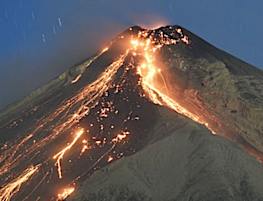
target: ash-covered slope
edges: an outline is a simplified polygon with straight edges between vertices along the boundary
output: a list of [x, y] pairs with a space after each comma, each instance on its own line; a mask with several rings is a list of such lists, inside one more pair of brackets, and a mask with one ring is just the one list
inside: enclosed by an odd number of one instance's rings
[[73, 67], [55, 80], [33, 93], [22, 101], [12, 105], [0, 115], [1, 154], [0, 159], [0, 201], [13, 200], [64, 200], [70, 197], [75, 200], [166, 200], [261, 200], [263, 189], [262, 179], [263, 167], [259, 162], [262, 158], [262, 79], [263, 72], [215, 48], [183, 28], [176, 26], [168, 26], [153, 30], [148, 30], [137, 27], [129, 28], [114, 39], [107, 48], [79, 66]]

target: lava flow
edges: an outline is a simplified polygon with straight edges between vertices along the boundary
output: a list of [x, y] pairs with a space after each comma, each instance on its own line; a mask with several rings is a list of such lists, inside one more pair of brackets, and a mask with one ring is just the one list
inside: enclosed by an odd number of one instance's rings
[[62, 192], [58, 194], [57, 199], [57, 201], [63, 201], [64, 200], [70, 195], [74, 192], [75, 188], [73, 187], [68, 187], [64, 189], [63, 190]]
[[3, 201], [10, 201], [13, 196], [20, 190], [22, 184], [28, 181], [33, 174], [38, 170], [39, 166], [34, 166], [27, 168], [24, 172], [12, 181], [5, 186], [0, 189], [0, 200]]
[[57, 160], [56, 161], [55, 165], [57, 165], [59, 178], [63, 178], [62, 177], [61, 160], [63, 159], [65, 153], [71, 149], [73, 145], [74, 145], [84, 132], [84, 129], [82, 128], [76, 132], [76, 136], [74, 138], [72, 142], [59, 152], [53, 156], [53, 159]]
[[[60, 102], [53, 111], [42, 117], [30, 131], [22, 135], [21, 139], [8, 142], [1, 148], [0, 167], [0, 201], [19, 200], [64, 200], [75, 191], [75, 187], [61, 188], [65, 186], [70, 186], [89, 176], [98, 169], [124, 156], [129, 155], [140, 149], [138, 144], [142, 144], [143, 132], [151, 127], [148, 113], [153, 113], [153, 103], [166, 107], [195, 121], [206, 126], [211, 131], [215, 133], [213, 128], [201, 117], [193, 113], [170, 96], [167, 85], [168, 80], [160, 67], [156, 66], [157, 53], [164, 46], [175, 45], [179, 43], [188, 46], [190, 41], [180, 28], [172, 29], [172, 33], [168, 35], [162, 32], [156, 32], [149, 30], [142, 30], [137, 33], [127, 36], [120, 36], [121, 40], [124, 38], [128, 45], [119, 57], [114, 57], [107, 66], [102, 69], [103, 73], [95, 74], [94, 80], [86, 83], [70, 97]], [[87, 67], [91, 67], [96, 60], [102, 57], [106, 60], [113, 44], [105, 49], [88, 63]], [[70, 82], [74, 86], [85, 78], [84, 73], [77, 76]], [[63, 189], [57, 192], [53, 189]], [[98, 70], [93, 67], [92, 72]], [[73, 140], [70, 133], [74, 133]], [[63, 171], [65, 166], [68, 171]], [[25, 188], [19, 188], [24, 184]]]
[[[204, 120], [199, 116], [189, 111], [188, 109], [181, 105], [162, 90], [162, 89], [166, 88], [166, 81], [164, 77], [160, 68], [156, 67], [155, 63], [155, 54], [156, 50], [160, 49], [164, 45], [170, 45], [178, 43], [179, 41], [173, 39], [165, 38], [162, 34], [162, 40], [157, 42], [151, 38], [143, 38], [148, 34], [140, 33], [138, 38], [131, 40], [131, 44], [133, 48], [134, 55], [138, 55], [138, 49], [139, 51], [139, 55], [142, 55], [144, 59], [143, 63], [137, 67], [137, 71], [141, 78], [141, 84], [143, 89], [148, 96], [148, 97], [153, 103], [165, 106], [175, 111], [180, 114], [184, 115], [193, 120], [199, 123], [204, 125], [215, 135], [215, 131], [209, 126], [209, 123]], [[181, 36], [180, 40], [188, 45], [189, 41], [188, 37], [183, 34], [181, 29], [176, 29], [176, 32]], [[160, 77], [163, 82], [161, 84], [156, 80]]]

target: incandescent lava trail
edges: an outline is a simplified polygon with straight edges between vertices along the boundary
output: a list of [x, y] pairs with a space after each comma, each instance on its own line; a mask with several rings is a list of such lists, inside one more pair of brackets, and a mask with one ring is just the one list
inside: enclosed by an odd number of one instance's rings
[[27, 182], [30, 178], [31, 177], [35, 174], [39, 167], [40, 166], [33, 166], [28, 168], [23, 172], [23, 173], [16, 178], [10, 182], [5, 186], [1, 188], [0, 193], [0, 200], [6, 201], [10, 201], [13, 196], [14, 195], [19, 191], [23, 183]]

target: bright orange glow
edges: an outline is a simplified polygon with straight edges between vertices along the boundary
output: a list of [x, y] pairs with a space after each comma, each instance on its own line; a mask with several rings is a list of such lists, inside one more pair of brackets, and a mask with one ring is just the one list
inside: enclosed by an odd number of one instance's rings
[[125, 132], [123, 132], [119, 134], [114, 138], [112, 140], [113, 143], [117, 143], [122, 141], [127, 138], [127, 137], [130, 133], [127, 131]]
[[82, 142], [83, 144], [87, 144], [89, 142], [85, 139], [83, 139]]
[[22, 184], [28, 181], [33, 174], [38, 170], [39, 166], [33, 166], [28, 168], [27, 168], [22, 174], [12, 181], [5, 186], [0, 189], [0, 201], [10, 201], [13, 196], [20, 190]]
[[63, 190], [60, 194], [59, 192], [57, 196], [57, 201], [63, 201], [71, 195], [75, 190], [75, 188], [73, 187], [68, 187], [64, 189]]
[[86, 150], [90, 149], [89, 148], [88, 145], [83, 145], [81, 152], [82, 155]]
[[135, 39], [133, 39], [132, 38], [131, 43], [135, 49], [136, 48], [139, 46], [139, 40]]
[[63, 158], [65, 153], [71, 149], [73, 145], [74, 145], [84, 132], [84, 128], [80, 129], [76, 132], [76, 135], [71, 143], [59, 152], [53, 156], [53, 159], [57, 160], [56, 161], [55, 165], [57, 166], [58, 170], [59, 179], [60, 178], [62, 178], [62, 174], [61, 161]]

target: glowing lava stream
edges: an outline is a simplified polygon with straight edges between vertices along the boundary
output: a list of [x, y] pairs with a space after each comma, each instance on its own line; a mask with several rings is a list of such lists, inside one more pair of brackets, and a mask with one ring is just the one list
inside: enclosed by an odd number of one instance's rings
[[58, 172], [59, 178], [63, 178], [62, 177], [61, 160], [63, 159], [65, 153], [71, 149], [73, 145], [74, 145], [84, 132], [84, 129], [83, 128], [79, 129], [76, 133], [76, 135], [71, 143], [59, 152], [53, 156], [53, 159], [57, 160], [56, 161], [55, 165], [57, 166], [58, 170]]
[[57, 201], [63, 201], [64, 200], [75, 191], [75, 188], [73, 187], [68, 187], [64, 189], [63, 190], [63, 191], [57, 195]]
[[[154, 103], [163, 106], [165, 106], [191, 119], [200, 124], [205, 125], [213, 134], [217, 133], [210, 127], [208, 123], [203, 120], [197, 115], [191, 112], [176, 101], [164, 93], [162, 91], [160, 85], [156, 81], [157, 76], [160, 76], [163, 81], [164, 87], [167, 88], [166, 83], [164, 77], [161, 72], [161, 69], [157, 68], [154, 63], [155, 59], [155, 55], [154, 54], [157, 49], [161, 48], [164, 44], [168, 45], [170, 44], [174, 44], [178, 43], [178, 41], [166, 39], [165, 42], [160, 44], [155, 45], [156, 41], [152, 41], [150, 38], [146, 39], [142, 39], [138, 38], [139, 39], [132, 39], [131, 42], [132, 48], [134, 52], [134, 55], [139, 55], [143, 56], [145, 62], [138, 66], [137, 67], [137, 73], [140, 75], [141, 79], [140, 83], [144, 91], [148, 94], [148, 98]], [[181, 38], [181, 41], [188, 45], [189, 43], [188, 38], [185, 36]], [[176, 31], [182, 34], [181, 28]], [[137, 52], [139, 48], [139, 53]]]
[[28, 181], [33, 174], [39, 169], [39, 165], [37, 166], [33, 166], [28, 168], [19, 176], [2, 188], [0, 190], [0, 201], [10, 201], [13, 196], [19, 191], [22, 184]]
[[[75, 114], [69, 120], [65, 122], [61, 125], [62, 129], [59, 126], [60, 131], [64, 130], [66, 128], [71, 127], [89, 113], [90, 109], [91, 108], [97, 103], [93, 102], [98, 99], [100, 97], [108, 90], [110, 86], [110, 82], [112, 81], [113, 77], [117, 71], [121, 66], [128, 53], [128, 50], [125, 54], [120, 57], [117, 61], [113, 62], [99, 78], [90, 85], [87, 87], [79, 94], [78, 95], [77, 100], [82, 99], [87, 98], [87, 100], [85, 104], [81, 105], [81, 106]], [[57, 164], [58, 170], [59, 178], [62, 178], [61, 161], [65, 152], [64, 151], [64, 150], [68, 150], [75, 144], [77, 140], [80, 136], [77, 135], [73, 142], [68, 146], [53, 157], [53, 159], [57, 159], [56, 166]], [[88, 98], [86, 94], [90, 95], [88, 96]], [[54, 137], [53, 135], [52, 138]]]

